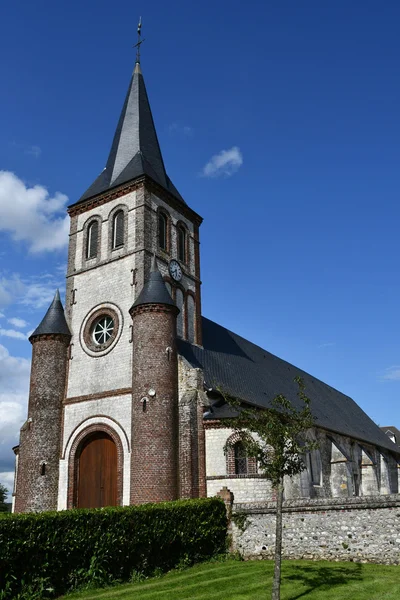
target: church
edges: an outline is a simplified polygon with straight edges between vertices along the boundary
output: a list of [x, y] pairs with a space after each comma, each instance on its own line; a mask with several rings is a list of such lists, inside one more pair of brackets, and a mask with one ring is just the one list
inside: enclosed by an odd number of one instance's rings
[[70, 228], [65, 308], [58, 292], [41, 322], [29, 338], [32, 345], [32, 363], [27, 420], [21, 428], [19, 446], [14, 447], [16, 469], [13, 508], [16, 513], [136, 504], [215, 495], [226, 486], [233, 494], [236, 503], [259, 502], [274, 498], [274, 490], [223, 420], [231, 414], [218, 388], [252, 406], [267, 408], [271, 399], [279, 393], [298, 403], [295, 376], [301, 375], [317, 423], [311, 434], [320, 445], [306, 456], [306, 469], [298, 476], [285, 481], [285, 498], [343, 497], [397, 493], [400, 447], [393, 443], [350, 397], [201, 315], [200, 240], [201, 217], [187, 203], [167, 175], [149, 103], [138, 54], [105, 168], [78, 200], [68, 208]]

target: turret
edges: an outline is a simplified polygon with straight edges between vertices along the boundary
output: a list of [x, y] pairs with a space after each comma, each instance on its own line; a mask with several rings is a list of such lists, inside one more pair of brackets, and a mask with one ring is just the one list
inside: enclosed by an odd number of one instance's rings
[[57, 509], [62, 410], [67, 374], [68, 351], [71, 335], [66, 319], [58, 290], [44, 318], [29, 339], [32, 345], [32, 360], [28, 412], [28, 419], [21, 428], [16, 491], [15, 512], [32, 512]]
[[176, 347], [176, 319], [179, 312], [166, 287], [154, 256], [150, 276], [130, 311], [133, 322], [133, 370], [132, 393], [132, 452], [131, 475], [131, 504], [175, 500], [178, 496], [178, 371]]

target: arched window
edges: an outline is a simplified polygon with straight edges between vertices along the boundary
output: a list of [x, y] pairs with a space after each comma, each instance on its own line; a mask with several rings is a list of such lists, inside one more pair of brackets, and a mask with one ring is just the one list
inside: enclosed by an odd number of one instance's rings
[[235, 443], [234, 448], [235, 472], [235, 474], [239, 475], [248, 473], [248, 462], [247, 455], [243, 442], [239, 441]]
[[187, 233], [185, 227], [182, 225], [178, 225], [177, 230], [178, 252], [178, 259], [183, 262], [185, 263], [187, 258], [186, 246], [187, 240]]
[[86, 255], [87, 259], [96, 258], [98, 249], [98, 221], [93, 221], [89, 226], [87, 232], [87, 236]]
[[168, 241], [167, 234], [168, 218], [164, 213], [160, 211], [158, 215], [158, 233], [159, 247], [163, 250], [167, 251], [167, 247]]
[[115, 249], [124, 246], [124, 213], [121, 209], [115, 213], [113, 218], [112, 239], [112, 248]]
[[188, 293], [186, 302], [187, 318], [187, 338], [189, 342], [194, 343], [195, 341], [195, 326], [196, 312], [195, 301], [192, 295]]
[[184, 295], [181, 289], [177, 287], [176, 292], [175, 303], [179, 310], [180, 311], [177, 318], [177, 336], [183, 338], [184, 332]]

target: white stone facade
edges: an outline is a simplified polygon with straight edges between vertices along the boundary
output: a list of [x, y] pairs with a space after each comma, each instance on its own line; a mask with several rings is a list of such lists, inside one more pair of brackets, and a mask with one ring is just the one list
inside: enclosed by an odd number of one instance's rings
[[112, 428], [120, 438], [123, 450], [123, 504], [128, 506], [130, 497], [130, 459], [131, 437], [131, 395], [118, 396], [69, 404], [65, 407], [62, 452], [62, 457], [60, 461], [59, 489], [58, 510], [67, 509], [68, 481], [68, 471], [71, 449], [76, 438], [82, 431], [91, 425], [98, 424], [105, 424]]
[[227, 460], [224, 451], [224, 445], [232, 434], [233, 430], [229, 428], [215, 428], [210, 429], [206, 429], [206, 466], [207, 488], [207, 496], [215, 496], [225, 485], [234, 495], [235, 502], [242, 503], [264, 501], [272, 496], [272, 491], [270, 482], [258, 475], [236, 476], [231, 476], [227, 472]]

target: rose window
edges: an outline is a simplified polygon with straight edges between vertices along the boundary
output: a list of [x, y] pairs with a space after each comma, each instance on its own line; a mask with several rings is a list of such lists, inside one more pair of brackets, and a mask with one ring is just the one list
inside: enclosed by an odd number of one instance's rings
[[104, 315], [99, 318], [95, 323], [93, 327], [92, 334], [93, 340], [96, 345], [103, 346], [110, 340], [113, 334], [115, 325], [114, 326], [114, 321], [109, 315]]

